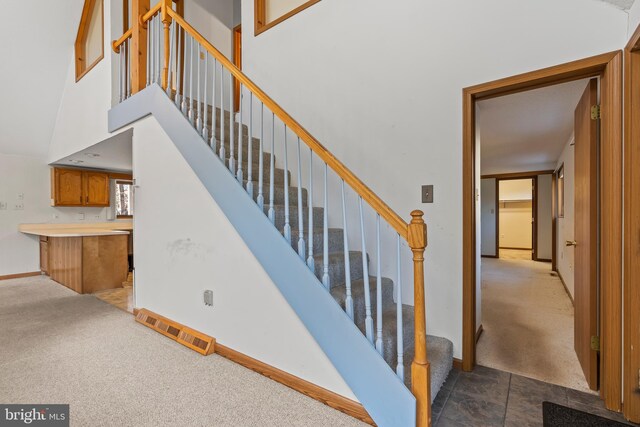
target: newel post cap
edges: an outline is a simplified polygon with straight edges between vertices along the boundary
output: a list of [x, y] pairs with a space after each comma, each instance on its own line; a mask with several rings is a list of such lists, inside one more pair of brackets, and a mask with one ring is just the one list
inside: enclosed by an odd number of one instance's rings
[[420, 249], [424, 250], [427, 245], [427, 230], [426, 225], [423, 218], [424, 212], [420, 210], [415, 210], [411, 212], [412, 219], [408, 226], [408, 239], [409, 246], [413, 249]]

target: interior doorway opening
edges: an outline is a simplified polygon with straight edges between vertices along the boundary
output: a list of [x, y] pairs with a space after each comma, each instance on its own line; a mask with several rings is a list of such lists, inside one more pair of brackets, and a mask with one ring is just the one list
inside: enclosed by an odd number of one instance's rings
[[[600, 208], [595, 223], [600, 232], [594, 246], [599, 252], [598, 257], [585, 265], [595, 266], [598, 272], [592, 277], [600, 283], [599, 293], [589, 294], [588, 305], [596, 304], [600, 311], [596, 334], [589, 338], [591, 323], [577, 324], [582, 334], [580, 348], [589, 339], [601, 346], [593, 352], [597, 353], [596, 364], [599, 369], [596, 375], [596, 384], [607, 408], [619, 411], [621, 407], [621, 311], [622, 279], [621, 275], [622, 245], [621, 221], [622, 215], [621, 194], [622, 182], [622, 140], [620, 131], [622, 124], [621, 104], [622, 84], [621, 52], [612, 52], [463, 89], [463, 369], [472, 370], [477, 362], [476, 341], [481, 313], [478, 299], [480, 292], [480, 254], [478, 214], [480, 176], [479, 141], [477, 123], [479, 101], [583, 79], [600, 78], [601, 96], [599, 101], [600, 109], [607, 112], [601, 116], [596, 132], [588, 131], [601, 137], [596, 147], [599, 151], [594, 178], [599, 179], [590, 194], [597, 195]], [[576, 312], [587, 309], [576, 301]]]

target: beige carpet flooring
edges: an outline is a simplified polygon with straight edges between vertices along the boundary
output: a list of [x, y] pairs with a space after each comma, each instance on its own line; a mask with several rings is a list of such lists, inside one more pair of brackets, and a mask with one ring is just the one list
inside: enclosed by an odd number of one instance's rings
[[482, 258], [482, 318], [483, 332], [477, 345], [477, 360], [479, 364], [566, 387], [583, 391], [590, 391], [573, 348], [574, 336], [574, 321], [573, 306], [559, 278], [551, 275], [550, 263], [536, 262], [524, 259], [517, 259], [517, 254], [508, 254], [509, 259]]
[[204, 357], [135, 322], [131, 315], [90, 295], [79, 295], [44, 277], [0, 281], [0, 403], [70, 403], [71, 426], [362, 426], [361, 422], [217, 355]]

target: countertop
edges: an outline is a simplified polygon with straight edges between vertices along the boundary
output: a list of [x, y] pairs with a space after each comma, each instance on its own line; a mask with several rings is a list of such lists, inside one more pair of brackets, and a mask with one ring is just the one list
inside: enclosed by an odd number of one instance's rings
[[133, 228], [132, 221], [111, 221], [113, 222], [95, 223], [84, 223], [86, 224], [72, 223], [24, 224], [20, 224], [18, 228], [20, 232], [27, 234], [51, 237], [88, 237], [93, 236], [128, 235]]

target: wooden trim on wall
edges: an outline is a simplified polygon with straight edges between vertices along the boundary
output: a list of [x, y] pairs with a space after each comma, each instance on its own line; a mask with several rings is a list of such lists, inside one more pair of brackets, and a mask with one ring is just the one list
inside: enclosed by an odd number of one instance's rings
[[453, 363], [452, 361], [453, 368], [459, 370], [463, 370], [463, 364], [462, 360], [457, 358], [453, 358]]
[[[105, 30], [104, 21], [104, 0], [85, 0], [74, 46], [74, 52], [76, 83], [104, 58], [104, 34]], [[90, 21], [91, 13], [97, 1], [100, 1], [101, 5], [101, 24], [102, 28], [101, 35], [101, 53], [98, 58], [89, 64], [85, 64], [85, 59], [84, 44], [88, 29], [88, 25]]]
[[254, 37], [273, 27], [311, 6], [322, 0], [310, 0], [297, 7], [291, 11], [272, 21], [267, 23], [266, 20], [266, 0], [255, 0], [254, 5], [254, 14], [255, 28]]
[[552, 170], [538, 170], [536, 171], [531, 171], [510, 173], [490, 174], [482, 175], [480, 179], [486, 179], [493, 178], [502, 180], [513, 179], [520, 179], [533, 178], [539, 175], [543, 175], [552, 174], [555, 172]]
[[624, 236], [624, 300], [625, 304], [623, 317], [624, 331], [624, 364], [623, 368], [624, 384], [623, 396], [624, 400], [623, 411], [625, 418], [636, 423], [640, 423], [640, 339], [640, 331], [637, 326], [640, 322], [640, 242], [640, 143], [640, 73], [640, 25], [635, 31], [624, 51], [624, 154]]
[[476, 362], [475, 331], [476, 294], [475, 213], [476, 208], [475, 191], [475, 101], [601, 75], [602, 98], [601, 147], [601, 191], [606, 194], [602, 201], [601, 235], [605, 236], [601, 245], [601, 319], [606, 319], [601, 326], [601, 375], [600, 382], [606, 408], [620, 411], [621, 403], [621, 353], [622, 346], [621, 333], [621, 271], [622, 263], [621, 228], [622, 220], [621, 197], [622, 144], [621, 127], [621, 78], [622, 52], [616, 51], [466, 88], [463, 93], [463, 241], [463, 365], [465, 370], [472, 370]]
[[6, 280], [20, 278], [30, 277], [34, 276], [38, 276], [42, 274], [39, 270], [35, 272], [18, 273], [16, 274], [4, 275], [0, 276], [0, 281], [2, 280]]
[[338, 394], [279, 369], [216, 342], [215, 352], [220, 355], [226, 358], [273, 380], [337, 410], [371, 425], [375, 425], [373, 420], [361, 404]]

